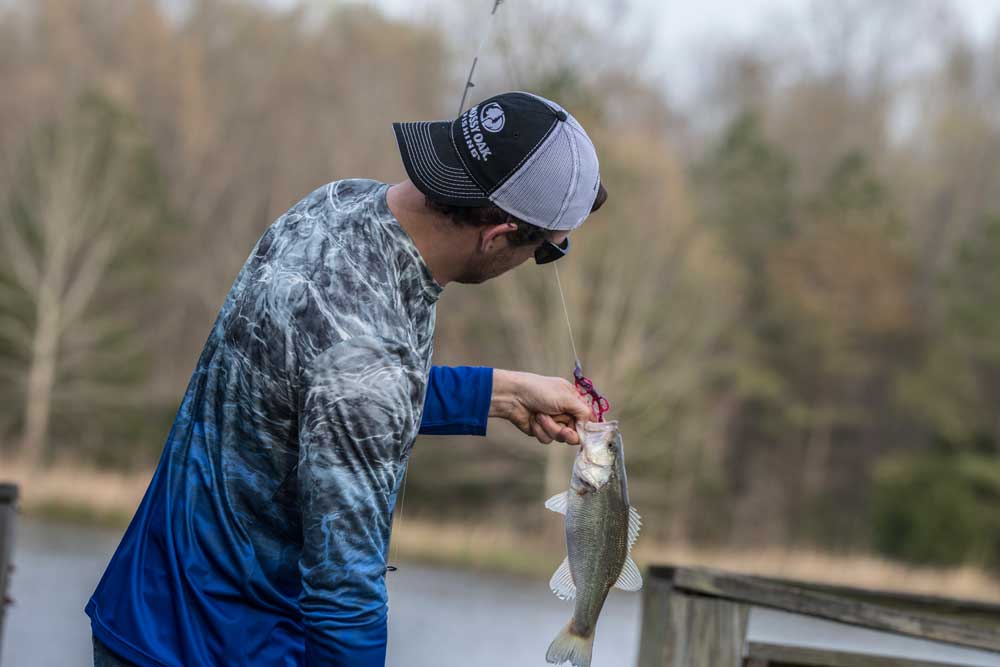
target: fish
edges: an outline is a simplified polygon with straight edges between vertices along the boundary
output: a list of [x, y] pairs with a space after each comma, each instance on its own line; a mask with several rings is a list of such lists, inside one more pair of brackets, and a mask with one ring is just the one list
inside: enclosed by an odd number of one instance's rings
[[546, 662], [554, 664], [569, 662], [575, 667], [590, 667], [596, 623], [611, 587], [637, 592], [642, 586], [642, 575], [630, 554], [641, 527], [640, 514], [630, 506], [622, 440], [617, 421], [603, 422], [577, 422], [577, 430], [581, 442], [580, 449], [574, 461], [569, 490], [555, 495], [546, 501], [545, 508], [565, 515], [567, 556], [549, 581], [552, 592], [563, 600], [576, 600], [572, 618], [551, 643], [546, 654]]

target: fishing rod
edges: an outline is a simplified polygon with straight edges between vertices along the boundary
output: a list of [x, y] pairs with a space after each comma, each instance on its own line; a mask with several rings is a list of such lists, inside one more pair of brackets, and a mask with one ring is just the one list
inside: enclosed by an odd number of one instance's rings
[[[608, 400], [595, 389], [591, 380], [583, 375], [583, 368], [576, 345], [566, 300], [557, 267], [553, 264], [556, 280], [575, 361], [573, 374], [575, 387], [590, 405], [596, 421], [603, 422], [605, 413], [611, 409]], [[493, 5], [485, 31], [478, 45], [466, 79], [456, 117], [460, 116], [465, 108], [469, 91], [475, 87], [474, 77], [481, 53], [491, 34], [496, 15], [500, 7], [507, 0], [494, 0]], [[401, 529], [408, 473], [404, 473], [399, 499], [399, 509], [395, 527]], [[397, 566], [387, 565], [386, 570], [390, 572], [399, 570]], [[395, 550], [398, 557], [398, 545]]]
[[474, 87], [473, 78], [475, 70], [479, 60], [479, 56], [490, 35], [495, 16], [499, 8], [506, 0], [495, 0], [487, 26], [473, 59], [463, 91], [458, 112], [457, 117], [461, 115], [466, 103], [469, 90]]
[[[465, 107], [469, 90], [476, 86], [473, 80], [474, 75], [482, 50], [490, 36], [495, 17], [499, 8], [506, 0], [494, 0], [494, 2], [485, 31], [478, 45], [464, 86], [458, 111], [456, 117], [460, 116]], [[395, 520], [396, 528], [401, 530], [408, 473], [404, 472], [402, 484], [399, 496], [399, 512]], [[398, 571], [398, 566], [386, 564], [386, 572], [392, 572]], [[398, 545], [395, 550], [398, 558]]]
[[[595, 389], [592, 381], [583, 374], [583, 366], [576, 346], [568, 309], [557, 266], [553, 264], [557, 286], [562, 304], [570, 340], [574, 355], [574, 383], [578, 391], [590, 403], [595, 419], [601, 423], [604, 419], [604, 414], [609, 411], [610, 407], [608, 400]], [[485, 32], [478, 46], [467, 77], [459, 107], [457, 116], [461, 115], [465, 107], [469, 92], [475, 85], [473, 79], [481, 52], [489, 38], [497, 11], [506, 0], [495, 0]]]
[[[583, 375], [583, 366], [576, 346], [567, 305], [557, 266], [553, 264], [557, 286], [562, 304], [570, 340], [574, 355], [574, 383], [578, 391], [590, 404], [596, 420], [601, 423], [604, 419], [604, 414], [611, 409], [608, 400], [596, 390], [591, 380]], [[488, 41], [497, 11], [506, 0], [495, 0], [485, 32], [478, 46], [467, 77], [457, 115], [460, 116], [465, 107], [469, 91], [475, 86], [473, 79], [482, 49]]]

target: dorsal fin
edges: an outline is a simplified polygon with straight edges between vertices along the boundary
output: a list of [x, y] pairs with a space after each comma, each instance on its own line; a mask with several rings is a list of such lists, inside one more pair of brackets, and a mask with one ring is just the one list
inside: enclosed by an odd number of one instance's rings
[[639, 534], [642, 523], [640, 515], [634, 507], [629, 507], [628, 529], [627, 534], [628, 548], [630, 552]]

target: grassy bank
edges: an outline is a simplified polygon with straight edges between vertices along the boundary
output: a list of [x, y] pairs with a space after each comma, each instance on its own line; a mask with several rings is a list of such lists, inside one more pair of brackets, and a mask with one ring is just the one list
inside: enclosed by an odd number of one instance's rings
[[[800, 549], [712, 550], [677, 544], [645, 543], [640, 535], [635, 554], [637, 562], [644, 567], [652, 563], [709, 567], [742, 573], [885, 590], [892, 590], [1000, 602], [1000, 580], [975, 567], [945, 568], [914, 567], [866, 555], [833, 555]], [[466, 566], [486, 570], [497, 570], [533, 576], [550, 576], [565, 554], [562, 550], [539, 538], [519, 534], [500, 527], [434, 523], [404, 520], [402, 527], [394, 535], [400, 558]]]
[[[947, 568], [912, 567], [865, 555], [833, 555], [799, 549], [711, 550], [676, 544], [656, 544], [640, 537], [635, 558], [643, 566], [653, 563], [706, 566], [737, 572], [880, 589], [887, 589], [1000, 602], [1000, 581], [977, 567]], [[547, 578], [565, 554], [556, 540], [521, 533], [505, 527], [486, 523], [444, 523], [404, 517], [394, 532], [390, 561], [414, 561]], [[124, 528], [138, 504], [151, 476], [149, 471], [131, 474], [109, 473], [66, 462], [41, 471], [33, 471], [15, 461], [0, 459], [0, 481], [14, 481], [21, 486], [21, 510], [28, 516]]]
[[151, 471], [142, 471], [130, 474], [103, 471], [70, 462], [61, 462], [41, 470], [33, 470], [16, 460], [0, 459], [0, 481], [13, 481], [20, 486], [20, 509], [23, 514], [34, 517], [119, 528], [126, 527], [151, 478]]

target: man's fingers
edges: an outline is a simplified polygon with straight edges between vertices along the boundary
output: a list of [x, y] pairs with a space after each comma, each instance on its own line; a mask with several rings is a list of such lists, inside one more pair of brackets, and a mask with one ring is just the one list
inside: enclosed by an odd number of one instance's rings
[[544, 414], [537, 414], [535, 417], [536, 421], [550, 438], [558, 440], [562, 430], [563, 426], [557, 423], [551, 416]]
[[579, 437], [576, 431], [567, 427], [560, 427], [559, 433], [555, 436], [555, 440], [571, 445], [579, 445]]
[[537, 419], [531, 419], [531, 429], [534, 436], [543, 444], [550, 444], [553, 438], [549, 436], [544, 427], [539, 422]]
[[570, 444], [578, 444], [579, 439], [575, 430], [567, 426], [572, 422], [572, 416], [563, 414], [553, 416], [540, 414], [535, 417], [545, 431], [552, 439]]
[[563, 413], [564, 414], [552, 415], [551, 414], [551, 418], [558, 423], [564, 426], [575, 427], [576, 420], [571, 415]]

